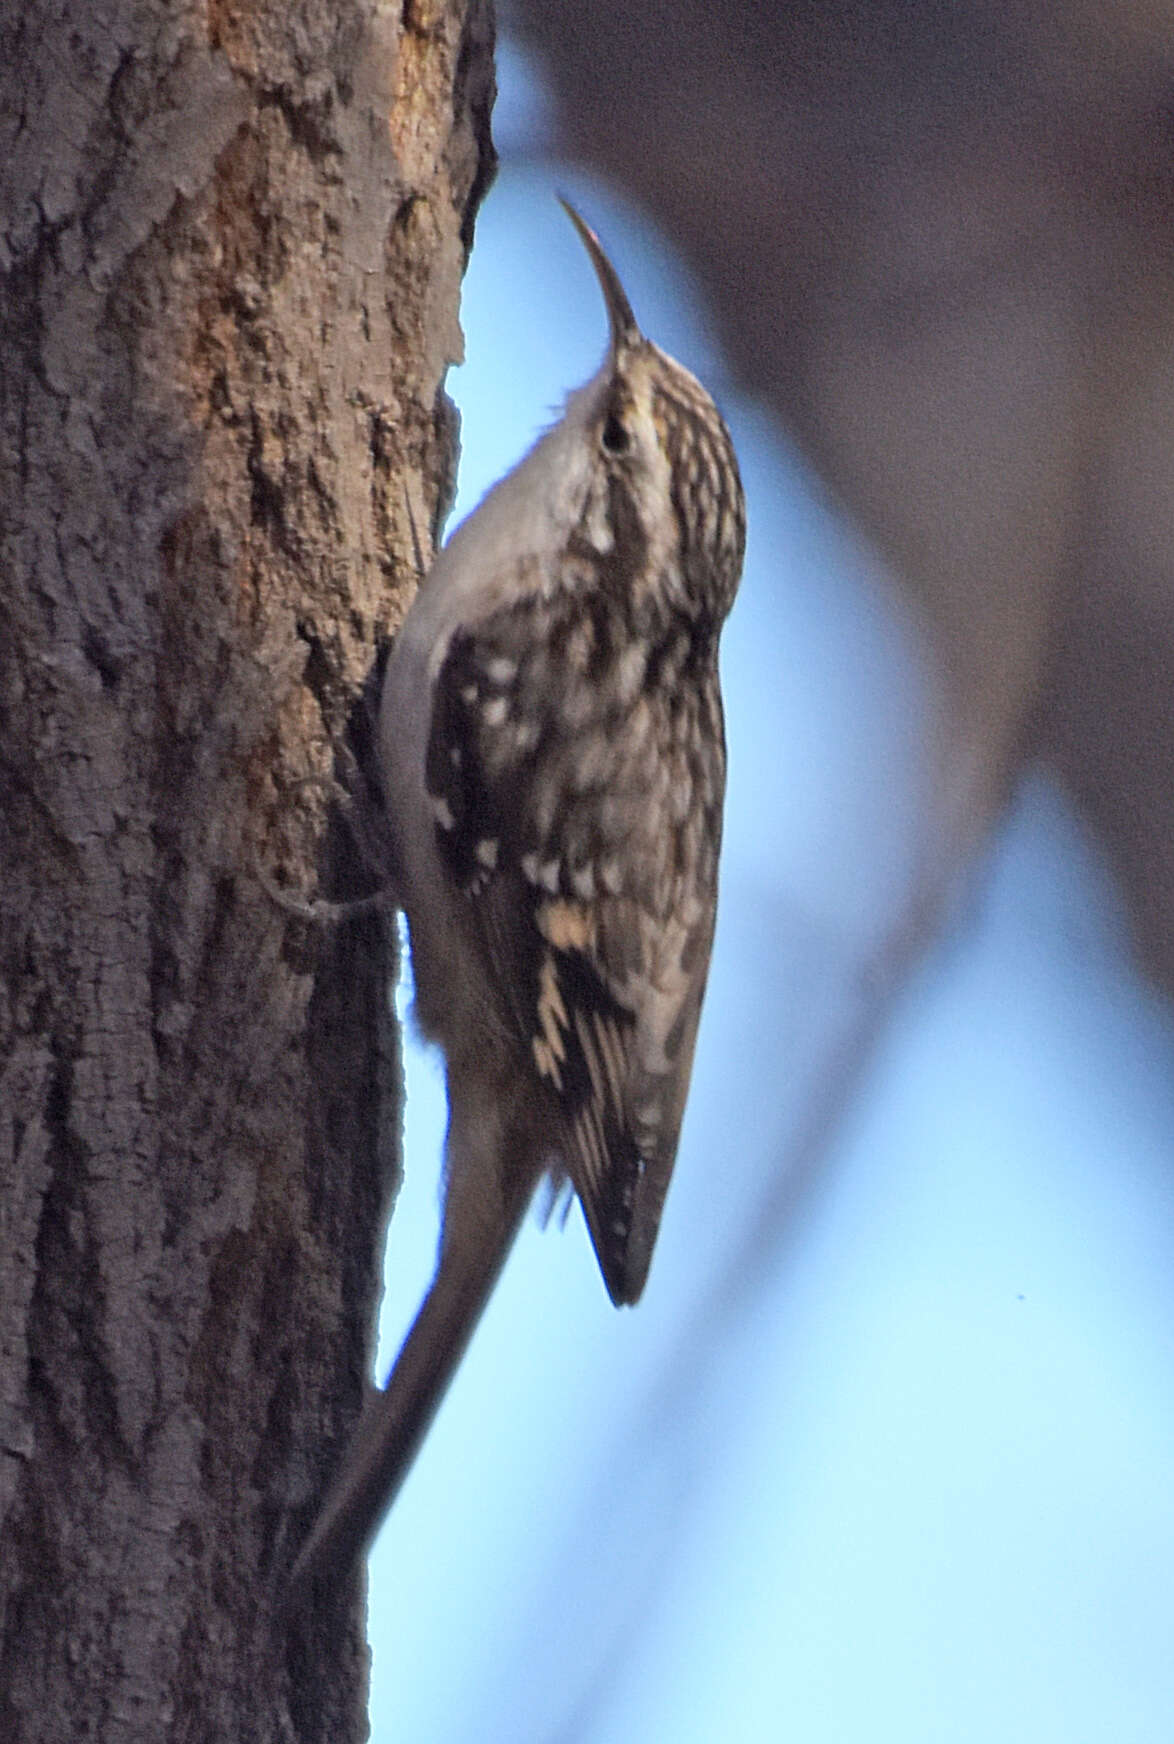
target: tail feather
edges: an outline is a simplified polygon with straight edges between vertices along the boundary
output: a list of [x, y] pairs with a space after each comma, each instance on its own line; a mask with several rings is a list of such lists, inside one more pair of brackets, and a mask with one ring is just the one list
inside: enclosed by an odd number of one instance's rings
[[308, 1537], [291, 1571], [287, 1602], [296, 1604], [314, 1584], [337, 1582], [369, 1546], [408, 1473], [494, 1287], [518, 1230], [529, 1196], [519, 1197], [495, 1233], [487, 1236], [475, 1252], [443, 1250], [435, 1278], [409, 1332], [384, 1389], [372, 1399]]

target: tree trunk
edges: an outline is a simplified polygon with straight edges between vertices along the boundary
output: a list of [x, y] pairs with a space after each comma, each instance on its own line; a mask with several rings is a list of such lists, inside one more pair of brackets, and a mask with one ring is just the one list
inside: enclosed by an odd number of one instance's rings
[[448, 497], [456, 441], [442, 378], [458, 352], [457, 297], [475, 209], [491, 168], [492, 29], [487, 0], [421, 0], [393, 10], [366, 0], [177, 7], [130, 0], [93, 10], [38, 1], [0, 14], [0, 1605], [0, 1736], [7, 1740], [346, 1740], [366, 1735], [359, 1578], [337, 1608], [286, 1636], [276, 1617], [283, 1577], [326, 1474], [359, 1409], [369, 1360], [383, 1230], [396, 1174], [398, 1073], [388, 1000], [393, 933], [379, 916], [325, 932], [293, 919], [262, 892], [257, 864], [338, 897], [364, 889], [360, 856], [322, 789], [297, 788], [302, 776], [339, 774], [348, 739], [362, 764], [365, 684], [416, 580], [414, 522], [424, 540]]

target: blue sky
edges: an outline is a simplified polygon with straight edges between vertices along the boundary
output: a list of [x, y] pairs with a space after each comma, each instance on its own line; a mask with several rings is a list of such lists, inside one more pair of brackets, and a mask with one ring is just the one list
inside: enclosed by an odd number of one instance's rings
[[[649, 222], [563, 164], [541, 160], [541, 96], [514, 54], [503, 63], [502, 173], [481, 214], [462, 310], [468, 362], [449, 381], [464, 416], [459, 518], [521, 453], [603, 355], [606, 322], [590, 265], [553, 195], [567, 191], [602, 234], [644, 329], [718, 391], [742, 458], [751, 523], [747, 569], [723, 651], [731, 772], [718, 941], [682, 1148], [647, 1295], [634, 1313], [610, 1308], [576, 1207], [563, 1229], [529, 1223], [447, 1402], [371, 1557], [372, 1737], [424, 1744], [629, 1744], [785, 1737], [809, 1744], [978, 1744], [1165, 1744], [1174, 1732], [1174, 1025], [1132, 970], [1120, 899], [1101, 856], [1043, 772], [1028, 775], [950, 930], [906, 993], [814, 1176], [789, 1194], [781, 1174], [834, 1042], [861, 997], [861, 967], [899, 902], [916, 852], [932, 701], [907, 622], [880, 566], [762, 410], [729, 382], [693, 287]], [[409, 1062], [405, 1187], [391, 1228], [381, 1364], [385, 1369], [433, 1270], [444, 1099], [436, 1064], [415, 1050]]]

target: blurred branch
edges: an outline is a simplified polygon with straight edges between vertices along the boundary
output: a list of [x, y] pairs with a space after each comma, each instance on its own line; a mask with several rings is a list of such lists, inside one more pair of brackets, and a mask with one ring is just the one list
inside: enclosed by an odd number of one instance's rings
[[1173, 560], [1174, 396], [1171, 272], [1174, 26], [1163, 9], [1146, 5], [918, 4], [807, 1], [781, 8], [668, 0], [644, 8], [607, 0], [591, 10], [519, 0], [519, 23], [547, 59], [572, 147], [657, 212], [703, 276], [735, 367], [789, 424], [858, 521], [885, 552], [924, 623], [945, 698], [935, 746], [938, 798], [926, 847], [927, 888], [940, 888], [982, 841], [1025, 754], [1045, 749], [1117, 857], [1150, 971], [1168, 987], [1174, 974]]

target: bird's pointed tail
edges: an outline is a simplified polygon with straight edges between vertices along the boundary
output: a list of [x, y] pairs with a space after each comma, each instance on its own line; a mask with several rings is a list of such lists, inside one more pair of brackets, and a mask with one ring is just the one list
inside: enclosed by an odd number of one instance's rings
[[316, 1583], [335, 1584], [368, 1547], [405, 1479], [495, 1285], [528, 1205], [530, 1192], [516, 1193], [502, 1215], [474, 1243], [466, 1240], [443, 1244], [437, 1272], [390, 1374], [386, 1388], [374, 1395], [290, 1574], [286, 1605], [296, 1605]]

